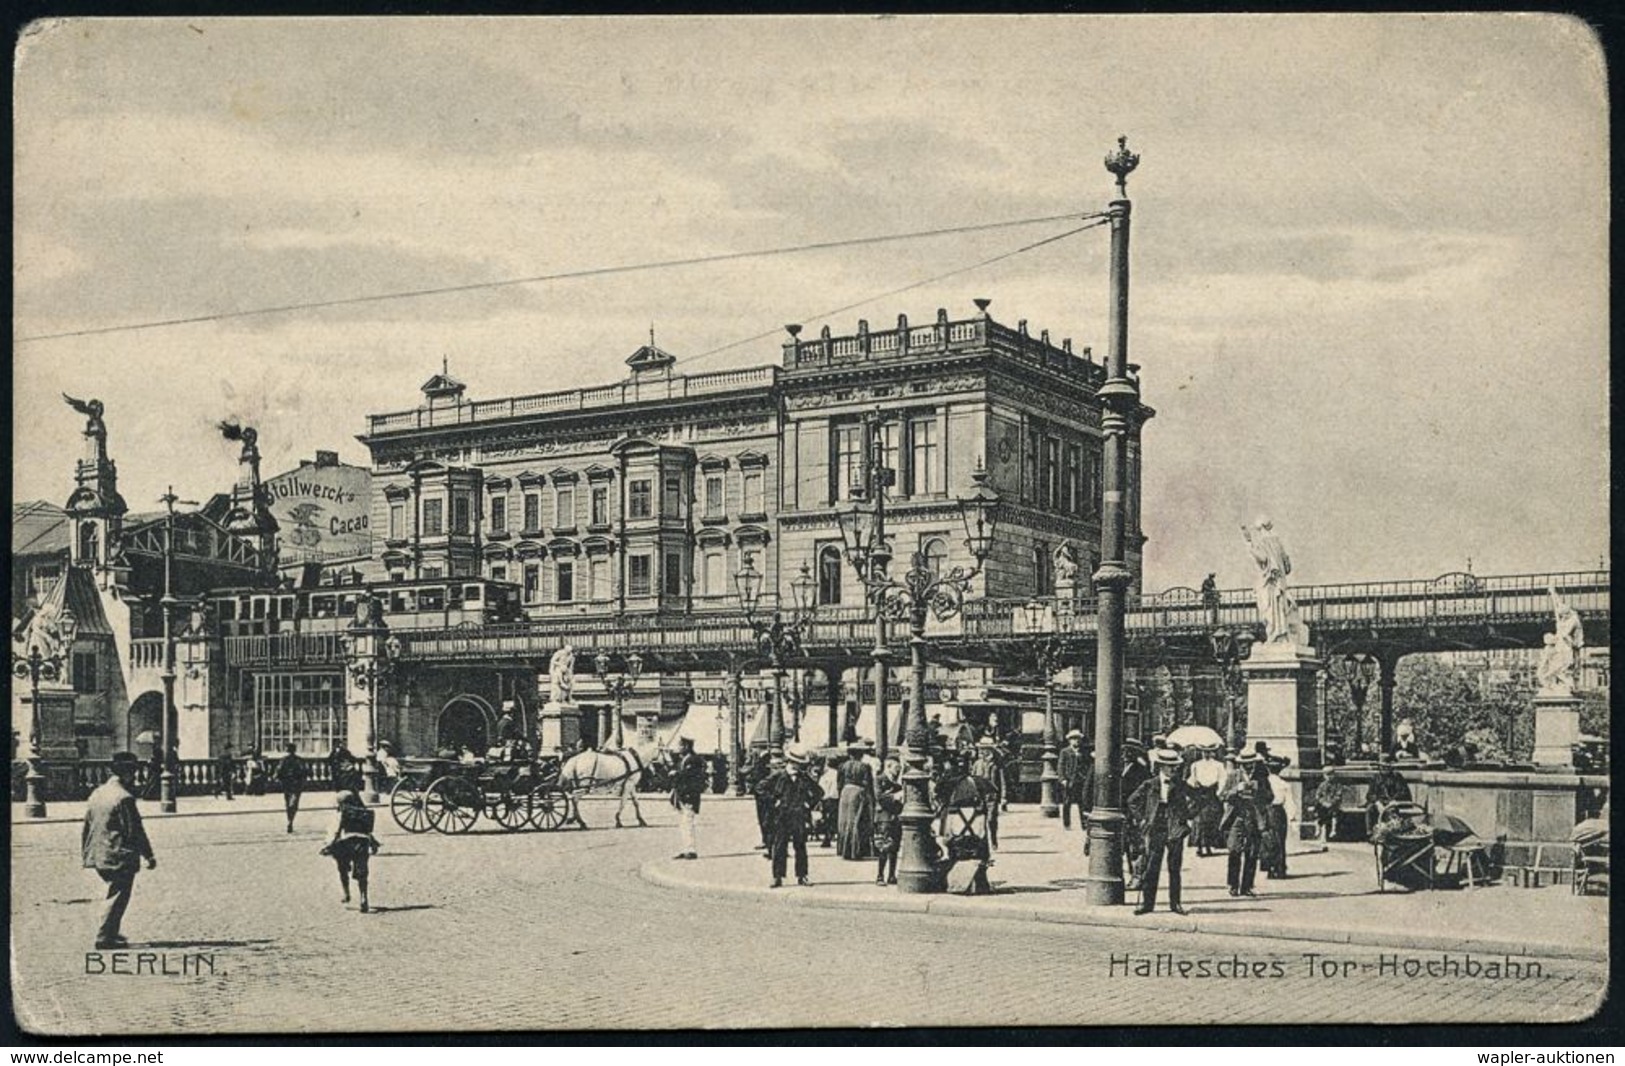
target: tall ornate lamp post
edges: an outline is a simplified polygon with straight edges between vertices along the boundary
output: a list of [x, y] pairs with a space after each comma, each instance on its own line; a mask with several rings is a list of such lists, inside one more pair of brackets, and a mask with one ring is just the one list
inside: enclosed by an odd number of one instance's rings
[[643, 668], [643, 660], [641, 654], [633, 653], [624, 657], [622, 669], [618, 671], [612, 670], [611, 655], [601, 651], [594, 659], [595, 671], [606, 691], [613, 701], [615, 720], [615, 739], [617, 748], [624, 748], [623, 709], [624, 699], [632, 693]]
[[176, 791], [178, 784], [170, 767], [170, 754], [178, 727], [174, 697], [176, 675], [176, 639], [174, 631], [174, 610], [179, 602], [173, 592], [174, 520], [176, 503], [195, 505], [195, 501], [182, 501], [174, 494], [172, 485], [160, 499], [166, 507], [164, 550], [164, 591], [160, 603], [164, 644], [164, 657], [161, 677], [163, 688], [163, 704], [161, 738], [164, 768], [160, 776], [160, 811], [173, 814], [177, 809]]
[[1247, 658], [1255, 638], [1253, 632], [1246, 628], [1231, 629], [1218, 627], [1209, 634], [1214, 661], [1219, 665], [1225, 702], [1225, 720], [1223, 733], [1227, 746], [1236, 747], [1242, 739], [1236, 735], [1237, 706], [1243, 698], [1244, 686], [1239, 664]]
[[13, 675], [19, 679], [27, 678], [30, 683], [31, 705], [29, 744], [25, 782], [25, 816], [29, 818], [44, 818], [48, 814], [44, 790], [44, 774], [41, 767], [42, 749], [42, 725], [39, 688], [41, 680], [53, 683], [63, 676], [67, 665], [65, 654], [72, 646], [77, 627], [77, 621], [70, 610], [64, 609], [54, 623], [58, 638], [56, 646], [43, 650], [39, 638], [30, 636], [26, 655], [13, 651]]
[[1378, 661], [1371, 655], [1364, 653], [1354, 653], [1331, 659], [1326, 666], [1332, 678], [1347, 685], [1354, 710], [1354, 729], [1350, 754], [1358, 757], [1363, 747], [1363, 729], [1366, 700], [1371, 683], [1377, 679], [1380, 668]]
[[884, 482], [875, 485], [879, 491], [872, 507], [859, 503], [840, 515], [847, 553], [865, 586], [879, 617], [908, 622], [910, 633], [911, 680], [905, 735], [907, 769], [903, 776], [905, 804], [900, 817], [902, 837], [898, 869], [899, 890], [915, 894], [940, 890], [936, 869], [925, 761], [930, 747], [924, 693], [927, 641], [924, 633], [928, 614], [945, 621], [961, 612], [963, 599], [992, 549], [999, 496], [986, 482], [987, 474], [980, 466], [973, 476], [976, 491], [958, 501], [966, 534], [965, 547], [976, 562], [971, 569], [957, 566], [942, 572], [921, 552], [914, 552], [908, 571], [894, 577], [887, 572], [891, 556], [882, 525]]
[[797, 576], [791, 583], [794, 607], [788, 620], [776, 606], [770, 619], [758, 617], [757, 612], [763, 588], [763, 575], [755, 570], [753, 562], [747, 557], [744, 567], [734, 576], [738, 593], [759, 648], [770, 660], [774, 687], [774, 706], [770, 717], [768, 739], [770, 756], [775, 766], [782, 760], [785, 698], [784, 687], [785, 661], [800, 653], [802, 635], [817, 609], [813, 594], [816, 583], [807, 565], [803, 564]]
[[[379, 645], [368, 644], [366, 655], [350, 665], [350, 672], [357, 685], [368, 692], [368, 718], [363, 766], [364, 800], [369, 803], [379, 802], [379, 782], [382, 770], [378, 757], [377, 714], [378, 688], [393, 672], [403, 646], [398, 636], [390, 635]], [[346, 651], [357, 648], [356, 638], [346, 637]], [[378, 631], [371, 636], [372, 641], [378, 641]], [[376, 624], [381, 631], [383, 623], [381, 617]]]
[[1125, 501], [1127, 490], [1127, 448], [1140, 408], [1138, 383], [1128, 362], [1129, 247], [1131, 202], [1126, 198], [1126, 178], [1138, 166], [1139, 156], [1126, 148], [1126, 138], [1119, 138], [1118, 148], [1104, 159], [1105, 168], [1116, 177], [1119, 194], [1107, 207], [1111, 235], [1110, 256], [1109, 340], [1104, 380], [1097, 394], [1103, 409], [1102, 489], [1100, 565], [1093, 577], [1098, 599], [1098, 626], [1096, 675], [1095, 796], [1088, 822], [1090, 851], [1085, 898], [1091, 905], [1118, 905], [1124, 898], [1122, 859], [1121, 733], [1124, 710], [1125, 640], [1125, 598], [1134, 576], [1127, 566], [1125, 547]]
[[1044, 680], [1045, 690], [1044, 729], [1040, 783], [1041, 793], [1041, 812], [1044, 817], [1055, 818], [1060, 814], [1058, 759], [1060, 743], [1054, 713], [1054, 678], [1065, 666], [1064, 659], [1067, 648], [1062, 634], [1070, 629], [1072, 612], [1060, 610], [1059, 601], [1054, 602], [1055, 631], [1038, 640], [1037, 636], [1051, 606], [1035, 599], [1023, 606], [1028, 622], [1028, 632], [1034, 636], [1032, 645], [1037, 667]]

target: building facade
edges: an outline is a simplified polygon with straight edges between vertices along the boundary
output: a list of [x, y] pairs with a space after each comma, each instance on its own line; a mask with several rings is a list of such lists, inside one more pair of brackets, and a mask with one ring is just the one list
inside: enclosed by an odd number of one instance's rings
[[[1091, 573], [1099, 544], [1102, 366], [1070, 343], [995, 322], [982, 304], [975, 315], [954, 321], [945, 310], [923, 326], [899, 316], [894, 328], [804, 337], [792, 329], [778, 364], [701, 374], [679, 373], [676, 357], [650, 343], [627, 357], [628, 377], [604, 387], [472, 401], [463, 383], [442, 372], [425, 383], [415, 409], [371, 416], [360, 439], [372, 454], [372, 524], [381, 547], [366, 575], [399, 592], [412, 583], [478, 579], [515, 587], [521, 617], [681, 620], [740, 610], [734, 577], [748, 564], [765, 576], [766, 602], [791, 603], [791, 583], [806, 568], [820, 609], [864, 611], [864, 592], [843, 557], [836, 513], [851, 497], [875, 448], [889, 474], [887, 529], [895, 558], [919, 555], [932, 567], [972, 566], [957, 500], [971, 494], [979, 470], [1000, 497], [999, 536], [969, 596], [1020, 597], [1053, 593], [1055, 554], [1066, 543]], [[489, 725], [504, 699], [536, 707], [535, 663], [491, 663], [486, 677], [418, 678], [412, 687], [430, 715], [436, 702], [478, 707]], [[678, 721], [692, 704], [725, 684], [717, 675], [667, 673], [647, 679], [626, 707], [645, 731]], [[864, 659], [818, 664], [817, 702], [852, 722], [863, 691]], [[433, 727], [420, 716], [415, 728], [385, 721], [379, 728], [414, 750], [478, 735], [478, 721]], [[1139, 426], [1153, 412], [1142, 407], [1130, 444], [1127, 542], [1131, 569], [1140, 571]], [[409, 615], [423, 605], [391, 592], [388, 615]], [[954, 689], [946, 674], [933, 679], [934, 690]]]

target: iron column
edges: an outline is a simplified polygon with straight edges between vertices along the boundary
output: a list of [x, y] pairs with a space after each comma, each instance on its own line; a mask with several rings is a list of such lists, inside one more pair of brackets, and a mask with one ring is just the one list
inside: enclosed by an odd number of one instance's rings
[[1111, 234], [1109, 342], [1104, 381], [1098, 394], [1103, 407], [1103, 491], [1101, 531], [1101, 565], [1093, 576], [1098, 596], [1098, 625], [1096, 674], [1095, 795], [1088, 826], [1090, 850], [1085, 899], [1090, 905], [1118, 905], [1124, 901], [1122, 844], [1123, 818], [1121, 790], [1122, 760], [1121, 743], [1125, 646], [1124, 617], [1126, 592], [1132, 580], [1125, 553], [1125, 506], [1128, 434], [1139, 400], [1138, 385], [1129, 377], [1127, 362], [1128, 334], [1130, 201], [1126, 197], [1126, 177], [1138, 164], [1138, 156], [1126, 149], [1126, 138], [1119, 138], [1118, 150], [1105, 158], [1106, 169], [1116, 175], [1120, 196], [1108, 206]]

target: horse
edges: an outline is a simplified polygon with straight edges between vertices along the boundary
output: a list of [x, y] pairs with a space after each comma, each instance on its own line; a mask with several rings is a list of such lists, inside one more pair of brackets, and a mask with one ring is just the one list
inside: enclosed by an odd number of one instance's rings
[[[640, 746], [631, 743], [620, 750], [586, 750], [567, 759], [560, 768], [559, 783], [575, 801], [581, 794], [616, 788], [619, 800], [615, 816], [615, 828], [623, 828], [622, 815], [629, 801], [639, 827], [647, 827], [635, 791], [646, 769], [663, 754], [654, 741]], [[573, 805], [576, 825], [586, 828], [578, 803]]]

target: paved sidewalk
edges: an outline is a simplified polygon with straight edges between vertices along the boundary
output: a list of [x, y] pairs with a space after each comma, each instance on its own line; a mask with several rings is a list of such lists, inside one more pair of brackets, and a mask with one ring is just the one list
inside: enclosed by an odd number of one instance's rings
[[1394, 887], [1378, 892], [1372, 849], [1368, 844], [1295, 842], [1286, 880], [1258, 879], [1256, 898], [1228, 896], [1225, 855], [1198, 859], [1190, 848], [1185, 852], [1183, 903], [1191, 913], [1183, 918], [1166, 910], [1166, 885], [1153, 915], [1133, 916], [1131, 906], [1093, 908], [1084, 902], [1082, 836], [1077, 827], [1063, 831], [1058, 820], [1043, 818], [1035, 807], [1018, 807], [1001, 818], [1000, 849], [989, 872], [996, 892], [991, 896], [909, 895], [874, 885], [874, 862], [846, 862], [814, 843], [810, 849], [810, 887], [769, 888], [770, 872], [756, 844], [754, 817], [743, 806], [707, 806], [701, 812], [700, 861], [652, 860], [639, 869], [644, 879], [670, 888], [777, 900], [787, 905], [927, 912], [941, 914], [1449, 951], [1607, 960], [1607, 898], [1574, 896], [1567, 886], [1526, 889], [1494, 884], [1478, 888], [1412, 893]]

